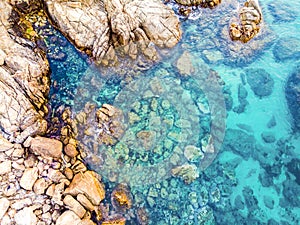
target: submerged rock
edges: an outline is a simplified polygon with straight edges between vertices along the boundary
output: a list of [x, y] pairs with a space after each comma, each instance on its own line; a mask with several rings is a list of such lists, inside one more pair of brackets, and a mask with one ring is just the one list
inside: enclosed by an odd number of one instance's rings
[[294, 21], [297, 17], [298, 14], [296, 9], [295, 8], [295, 4], [291, 2], [287, 1], [275, 1], [268, 4], [268, 8], [270, 13], [273, 17], [274, 18], [274, 22], [279, 23], [286, 22], [290, 22]]
[[221, 0], [175, 0], [178, 4], [186, 6], [200, 6], [206, 8], [212, 8], [216, 6], [221, 3]]
[[292, 127], [295, 131], [299, 131], [300, 129], [300, 66], [298, 65], [295, 70], [289, 77], [286, 84], [285, 91], [285, 95], [290, 113], [292, 117]]
[[274, 46], [273, 50], [273, 54], [276, 60], [279, 61], [291, 60], [296, 59], [300, 57], [300, 39], [295, 37], [285, 37], [279, 39]]
[[184, 165], [175, 167], [175, 168], [171, 170], [171, 172], [173, 176], [182, 178], [186, 184], [189, 184], [199, 177], [199, 173], [196, 166], [193, 164], [186, 164]]
[[255, 95], [259, 97], [264, 97], [268, 96], [272, 94], [274, 85], [274, 81], [269, 73], [263, 69], [248, 69], [244, 72], [246, 73], [247, 81]]

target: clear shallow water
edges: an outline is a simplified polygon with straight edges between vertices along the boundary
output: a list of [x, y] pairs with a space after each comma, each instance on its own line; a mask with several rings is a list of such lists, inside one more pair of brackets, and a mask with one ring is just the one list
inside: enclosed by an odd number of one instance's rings
[[[211, 113], [205, 114], [195, 104], [198, 100], [211, 110], [213, 106], [208, 104], [209, 96], [203, 96], [203, 88], [192, 87], [193, 79], [182, 78], [176, 69], [175, 63], [184, 50], [188, 51], [198, 73], [208, 73], [209, 69], [214, 69], [225, 83], [219, 87], [225, 92], [224, 97], [226, 101], [227, 110], [225, 139], [219, 153], [210, 166], [199, 174], [198, 178], [188, 186], [181, 179], [168, 176], [153, 177], [154, 182], [143, 186], [132, 185], [131, 189], [136, 207], [144, 207], [149, 215], [150, 224], [300, 224], [299, 183], [295, 183], [295, 174], [299, 173], [299, 155], [300, 145], [299, 134], [293, 128], [293, 119], [288, 109], [285, 94], [286, 81], [300, 63], [299, 54], [287, 59], [279, 60], [273, 55], [281, 38], [298, 38], [300, 34], [300, 3], [295, 1], [291, 8], [285, 1], [260, 1], [264, 15], [264, 22], [260, 35], [252, 40], [265, 45], [261, 48], [254, 51], [245, 58], [243, 54], [231, 54], [228, 50], [228, 46], [235, 45], [222, 36], [222, 29], [236, 12], [235, 7], [238, 2], [234, 1], [228, 7], [229, 1], [225, 1], [215, 10], [200, 10], [197, 15], [202, 15], [197, 19], [182, 20], [183, 38], [180, 42], [161, 63], [144, 72], [130, 83], [114, 73], [110, 78], [95, 69], [89, 67], [86, 57], [82, 57], [60, 34], [56, 34], [62, 42], [55, 40], [50, 41], [52, 50], [64, 52], [67, 56], [62, 59], [50, 59], [52, 71], [52, 86], [50, 104], [54, 110], [61, 105], [71, 106], [76, 113], [81, 110], [87, 101], [92, 101], [100, 106], [104, 103], [113, 104], [119, 102], [115, 99], [126, 99], [118, 104], [124, 111], [133, 111], [133, 106], [120, 104], [128, 98], [128, 102], [140, 102], [145, 108], [155, 96], [143, 102], [139, 93], [135, 98], [134, 93], [126, 91], [129, 83], [144, 85], [159, 77], [165, 88], [165, 92], [159, 96], [158, 101], [161, 105], [163, 100], [168, 100], [171, 106], [167, 109], [162, 107], [161, 112], [155, 115], [161, 118], [172, 117], [195, 115], [196, 127], [187, 127], [184, 132], [177, 126], [160, 130], [164, 136], [154, 145], [162, 147], [163, 152], [174, 152], [178, 144], [182, 149], [187, 144], [179, 138], [184, 136], [189, 143], [202, 148], [201, 142], [211, 131], [207, 120], [211, 120]], [[259, 97], [254, 92], [247, 74], [248, 68], [265, 70], [273, 81], [273, 87], [267, 96]], [[143, 154], [132, 147], [127, 165], [144, 163], [143, 157], [148, 157], [150, 163], [155, 164], [169, 158], [168, 154], [157, 157], [154, 153]], [[234, 108], [240, 105], [239, 88], [247, 92], [245, 108], [240, 111]], [[164, 139], [168, 140], [167, 131], [180, 134], [178, 138], [167, 147]], [[148, 128], [141, 121], [131, 126], [134, 132]], [[282, 17], [274, 16], [272, 4], [276, 4], [277, 8], [283, 5], [281, 13]], [[106, 187], [111, 188], [116, 185], [106, 177]], [[137, 113], [147, 120], [151, 111]], [[113, 147], [109, 154], [130, 154], [117, 152]], [[262, 133], [268, 134], [268, 144], [262, 137]], [[127, 224], [136, 224], [136, 219], [130, 218]], [[270, 125], [271, 118], [275, 117], [276, 125]], [[248, 51], [249, 42], [241, 50]], [[180, 87], [178, 91], [172, 89], [176, 84]], [[291, 169], [295, 161], [297, 172]], [[91, 165], [92, 169], [97, 169], [97, 165]], [[170, 80], [170, 87], [166, 84]], [[135, 176], [131, 172], [128, 176]], [[150, 89], [145, 87], [143, 91]]]

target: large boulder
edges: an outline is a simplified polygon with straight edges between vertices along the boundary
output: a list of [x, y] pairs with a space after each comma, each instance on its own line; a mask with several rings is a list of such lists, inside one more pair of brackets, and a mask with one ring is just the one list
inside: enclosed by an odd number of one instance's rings
[[1, 103], [0, 110], [0, 133], [7, 139], [13, 142], [22, 143], [29, 135], [42, 134], [45, 132], [47, 126], [46, 122], [43, 118], [47, 112], [46, 103], [46, 97], [49, 91], [49, 79], [48, 75], [49, 69], [49, 64], [44, 54], [37, 48], [35, 48], [35, 44], [17, 36], [12, 32], [9, 20], [12, 11], [12, 7], [4, 1], [0, 1], [0, 37], [0, 93], [1, 91], [0, 99]]
[[181, 36], [181, 31], [179, 25], [179, 21], [172, 10], [166, 6], [161, 1], [153, 0], [149, 1], [135, 0], [124, 1], [122, 0], [104, 0], [103, 2], [95, 1], [65, 1], [46, 0], [45, 3], [49, 16], [57, 26], [78, 48], [86, 50], [87, 53], [95, 58], [97, 62], [101, 62], [107, 65], [109, 61], [116, 62], [115, 48], [122, 48], [124, 53], [135, 59], [139, 48], [149, 59], [157, 60], [156, 52], [151, 42], [160, 47], [173, 47], [179, 40]]

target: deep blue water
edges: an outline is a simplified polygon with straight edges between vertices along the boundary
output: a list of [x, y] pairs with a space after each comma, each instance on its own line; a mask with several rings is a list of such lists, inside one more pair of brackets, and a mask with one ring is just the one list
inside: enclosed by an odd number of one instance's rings
[[[52, 84], [50, 96], [50, 102], [53, 112], [62, 105], [71, 107], [75, 114], [82, 110], [88, 101], [100, 106], [106, 102], [124, 110], [126, 128], [125, 136], [113, 147], [104, 147], [105, 154], [112, 157], [111, 165], [121, 159], [124, 167], [119, 171], [111, 167], [101, 167], [88, 160], [89, 166], [103, 174], [108, 191], [116, 184], [110, 181], [110, 171], [121, 174], [120, 179], [130, 182], [135, 208], [145, 208], [149, 215], [149, 224], [300, 224], [300, 160], [299, 156], [300, 144], [299, 136], [300, 76], [300, 2], [272, 1], [260, 1], [264, 17], [260, 32], [257, 37], [245, 44], [230, 41], [225, 34], [231, 17], [237, 14], [237, 5], [242, 1], [225, 1], [215, 9], [195, 9], [189, 19], [181, 18], [183, 34], [182, 41], [174, 48], [169, 50], [163, 61], [154, 65], [137, 76], [126, 76], [132, 72], [132, 68], [123, 68], [125, 76], [120, 76], [116, 70], [94, 68], [87, 57], [78, 52], [62, 35], [52, 29], [55, 34], [47, 37], [47, 45], [50, 50], [48, 54], [52, 71]], [[170, 161], [176, 161], [176, 156], [181, 157], [180, 151], [191, 145], [203, 150], [211, 135], [215, 141], [216, 153], [211, 159], [205, 152], [202, 160], [188, 163], [198, 167], [199, 177], [190, 184], [185, 184], [182, 179], [171, 177], [169, 173], [174, 166]], [[180, 75], [176, 67], [176, 62], [183, 52], [188, 52], [195, 70], [193, 76], [187, 77]], [[142, 130], [153, 130], [156, 135], [149, 151], [145, 150], [137, 141], [136, 134]], [[130, 122], [129, 113], [134, 113], [141, 118], [136, 122]], [[127, 211], [128, 224], [136, 224], [136, 220]], [[156, 93], [152, 85], [162, 85], [163, 91]], [[218, 75], [217, 81], [212, 81], [207, 78], [209, 74]], [[79, 136], [83, 143], [86, 137]]]

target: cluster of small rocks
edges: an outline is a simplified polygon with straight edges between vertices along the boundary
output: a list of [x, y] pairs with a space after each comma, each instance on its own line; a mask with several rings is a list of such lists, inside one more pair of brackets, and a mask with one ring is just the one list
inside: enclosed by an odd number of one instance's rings
[[220, 4], [221, 2], [221, 0], [175, 0], [178, 4], [186, 6], [200, 6], [206, 8], [212, 8]]
[[240, 40], [240, 41], [245, 43], [252, 39], [259, 31], [259, 26], [257, 26], [261, 23], [262, 17], [262, 12], [258, 2], [258, 0], [247, 0], [244, 4], [239, 13], [239, 22], [235, 22], [231, 23], [229, 30], [230, 36], [233, 40]]

